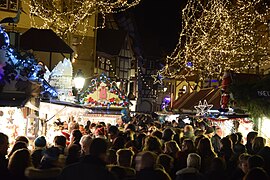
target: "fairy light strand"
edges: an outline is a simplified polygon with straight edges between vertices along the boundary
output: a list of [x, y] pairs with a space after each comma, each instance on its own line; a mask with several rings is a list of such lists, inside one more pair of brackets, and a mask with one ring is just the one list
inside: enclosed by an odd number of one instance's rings
[[[251, 70], [255, 71], [256, 67], [262, 67], [270, 63], [269, 52], [268, 34], [269, 30], [268, 22], [269, 18], [269, 6], [261, 0], [247, 1], [249, 0], [238, 0], [233, 3], [229, 0], [213, 0], [205, 1], [189, 0], [182, 12], [182, 30], [180, 34], [179, 42], [171, 55], [167, 57], [167, 65], [159, 72], [165, 76], [172, 78], [184, 77], [196, 74], [202, 79], [207, 78], [220, 78], [225, 70], [232, 70], [236, 72], [241, 72]], [[166, 73], [169, 69], [171, 73]]]

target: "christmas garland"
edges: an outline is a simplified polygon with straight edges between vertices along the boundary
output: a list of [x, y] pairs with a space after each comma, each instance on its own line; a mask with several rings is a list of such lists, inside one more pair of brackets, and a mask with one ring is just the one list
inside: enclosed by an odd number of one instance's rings
[[[258, 78], [253, 80], [242, 81], [233, 81], [229, 88], [233, 96], [232, 100], [236, 102], [236, 106], [246, 109], [254, 119], [257, 119], [264, 116], [269, 117], [270, 117], [270, 97], [268, 93], [270, 89], [270, 77], [269, 75], [262, 78], [258, 76]], [[263, 92], [264, 94], [260, 93]]]

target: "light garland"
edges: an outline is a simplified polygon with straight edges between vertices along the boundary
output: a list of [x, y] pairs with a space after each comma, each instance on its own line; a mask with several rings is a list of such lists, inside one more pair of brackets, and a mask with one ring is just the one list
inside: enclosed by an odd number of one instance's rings
[[[68, 33], [79, 34], [85, 36], [87, 32], [91, 28], [99, 28], [95, 25], [93, 26], [89, 20], [92, 15], [96, 14], [100, 14], [103, 20], [101, 27], [102, 29], [105, 25], [105, 18], [106, 14], [120, 12], [139, 4], [140, 0], [134, 0], [130, 1], [126, 0], [55, 0], [51, 1], [37, 0], [31, 0], [31, 3], [28, 4], [30, 8], [30, 12], [29, 14], [31, 21], [33, 27], [44, 28], [49, 28], [54, 30], [58, 34], [62, 37], [65, 37]], [[37, 18], [41, 18], [44, 22], [40, 27], [36, 21]]]
[[179, 42], [171, 56], [167, 57], [168, 63], [166, 68], [174, 70], [169, 74], [165, 74], [164, 70], [159, 71], [164, 75], [170, 78], [175, 78], [197, 74], [201, 79], [210, 78], [221, 78], [224, 71], [228, 70], [232, 70], [236, 72], [243, 72], [251, 69], [254, 71], [256, 67], [261, 67], [270, 63], [269, 52], [268, 34], [269, 28], [267, 23], [269, 16], [269, 10], [268, 5], [260, 0], [249, 1], [247, 0], [238, 0], [234, 3], [228, 0], [210, 0], [205, 3], [195, 0], [189, 0], [182, 12], [182, 30], [180, 34]]

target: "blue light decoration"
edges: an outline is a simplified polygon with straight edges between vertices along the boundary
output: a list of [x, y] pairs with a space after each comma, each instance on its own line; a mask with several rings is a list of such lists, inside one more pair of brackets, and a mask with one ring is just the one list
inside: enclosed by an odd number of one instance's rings
[[165, 96], [162, 102], [161, 106], [161, 110], [163, 111], [167, 111], [171, 101], [171, 98], [169, 96]]
[[187, 62], [186, 65], [187, 67], [192, 68], [193, 67], [193, 63], [191, 62]]
[[[45, 69], [38, 63], [37, 62], [33, 54], [28, 52], [22, 52], [24, 51], [19, 52], [10, 47], [10, 43], [9, 38], [7, 34], [2, 28], [0, 25], [0, 38], [1, 42], [0, 46], [0, 50], [4, 51], [5, 55], [8, 58], [3, 62], [5, 63], [0, 63], [0, 87], [4, 87], [6, 83], [10, 83], [11, 81], [16, 80], [18, 84], [18, 82], [29, 83], [29, 81], [41, 84], [43, 88], [42, 93], [45, 93], [50, 94], [50, 97], [55, 98], [59, 97], [58, 96], [56, 90], [49, 85], [44, 79], [44, 77]], [[23, 91], [22, 87], [18, 87], [17, 89], [21, 91]]]
[[8, 48], [10, 44], [10, 40], [8, 34], [4, 31], [2, 27], [0, 25], [0, 49], [7, 49]]

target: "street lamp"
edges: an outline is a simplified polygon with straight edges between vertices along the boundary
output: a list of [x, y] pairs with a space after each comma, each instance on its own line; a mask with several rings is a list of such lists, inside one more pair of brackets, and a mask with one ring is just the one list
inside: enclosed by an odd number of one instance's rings
[[84, 86], [85, 80], [83, 73], [81, 69], [79, 69], [74, 78], [74, 80], [75, 88], [80, 91]]
[[80, 99], [80, 93], [82, 89], [83, 88], [85, 83], [85, 79], [83, 73], [81, 69], [79, 69], [74, 78], [74, 82], [75, 88], [78, 90], [77, 95], [77, 101], [80, 102], [79, 97]]

